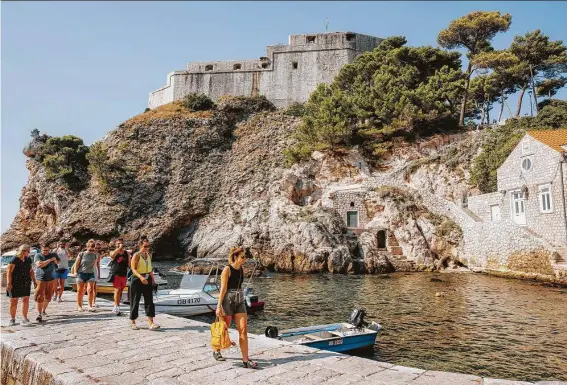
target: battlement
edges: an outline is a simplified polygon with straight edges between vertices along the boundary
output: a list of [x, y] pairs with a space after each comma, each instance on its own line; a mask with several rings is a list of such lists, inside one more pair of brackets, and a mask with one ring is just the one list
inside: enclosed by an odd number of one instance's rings
[[366, 51], [370, 51], [377, 47], [383, 39], [376, 37], [350, 32], [332, 32], [311, 34], [289, 35], [288, 44], [266, 46], [266, 55], [256, 59], [198, 62], [189, 62], [185, 71], [175, 71], [168, 74], [166, 86], [150, 93], [149, 108], [153, 108], [182, 98], [189, 93], [203, 93], [215, 100], [224, 95], [242, 95], [247, 96], [264, 95], [278, 107], [286, 106], [295, 101], [304, 102], [319, 83], [329, 83], [345, 64], [352, 63], [357, 56]]

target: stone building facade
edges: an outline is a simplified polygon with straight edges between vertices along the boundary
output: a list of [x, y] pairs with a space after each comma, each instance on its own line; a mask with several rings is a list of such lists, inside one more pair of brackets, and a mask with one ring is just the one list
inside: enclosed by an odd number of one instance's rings
[[330, 83], [344, 64], [352, 63], [357, 56], [366, 51], [372, 51], [383, 39], [371, 36], [349, 32], [330, 33], [303, 35], [289, 35], [289, 45], [268, 46], [266, 56], [253, 60], [200, 62], [188, 63], [187, 70], [170, 72], [167, 76], [167, 85], [150, 93], [148, 107], [152, 109], [179, 99], [190, 93], [204, 93], [216, 102], [222, 95], [245, 96], [264, 95], [278, 107], [284, 107], [294, 102], [304, 102], [319, 83]]
[[555, 130], [528, 131], [506, 160], [497, 170], [497, 181], [498, 191], [491, 193], [468, 198], [468, 208], [485, 222], [511, 222], [519, 226], [523, 226], [555, 246], [564, 250], [567, 245], [567, 169], [566, 165], [567, 141], [567, 129]]

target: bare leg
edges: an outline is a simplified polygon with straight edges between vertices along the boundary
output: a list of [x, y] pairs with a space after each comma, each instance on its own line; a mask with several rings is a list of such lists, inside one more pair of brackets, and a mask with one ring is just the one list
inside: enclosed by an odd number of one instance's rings
[[40, 302], [36, 302], [36, 307], [38, 311], [38, 314], [41, 315], [43, 310], [44, 301]]
[[248, 350], [247, 322], [247, 313], [234, 313], [235, 322], [239, 333], [239, 341], [240, 347], [242, 354], [242, 358], [243, 362], [249, 361]]
[[28, 317], [29, 306], [30, 298], [29, 296], [25, 296], [27, 297], [23, 297], [22, 310], [22, 314], [23, 318], [27, 319]]
[[77, 303], [78, 307], [82, 309], [84, 292], [85, 292], [85, 286], [86, 286], [84, 282], [78, 282], [77, 285]]
[[92, 281], [87, 283], [88, 291], [88, 303], [90, 307], [93, 307], [94, 303], [95, 294], [94, 284], [96, 283], [92, 282]]
[[115, 306], [119, 306], [120, 304], [120, 300], [122, 296], [123, 289], [118, 288], [114, 288], [114, 304]]
[[57, 290], [56, 298], [61, 298], [64, 290], [64, 285], [65, 281], [64, 279], [60, 279], [58, 280], [59, 284], [58, 291]]
[[9, 309], [11, 319], [15, 319], [17, 310], [18, 298], [10, 298], [10, 311]]

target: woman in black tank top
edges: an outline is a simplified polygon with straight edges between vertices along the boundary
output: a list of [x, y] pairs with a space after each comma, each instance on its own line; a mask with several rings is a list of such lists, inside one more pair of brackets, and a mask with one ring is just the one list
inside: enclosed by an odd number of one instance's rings
[[[242, 288], [242, 284], [244, 280], [244, 271], [242, 266], [247, 258], [243, 247], [232, 247], [229, 253], [229, 265], [224, 268], [221, 275], [221, 285], [216, 313], [218, 317], [223, 317], [226, 324], [230, 327], [233, 317], [239, 333], [239, 343], [242, 354], [243, 364], [245, 368], [258, 368], [257, 362], [249, 360], [248, 352], [247, 319], [246, 307]], [[220, 351], [215, 351], [212, 356], [218, 361], [224, 361]]]

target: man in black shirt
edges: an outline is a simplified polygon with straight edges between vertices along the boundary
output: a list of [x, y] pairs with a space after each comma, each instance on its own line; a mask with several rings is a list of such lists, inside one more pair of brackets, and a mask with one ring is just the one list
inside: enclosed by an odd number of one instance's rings
[[130, 266], [130, 256], [124, 248], [123, 241], [121, 238], [116, 241], [116, 249], [110, 253], [110, 258], [113, 260], [111, 268], [109, 281], [112, 281], [114, 289], [114, 304], [113, 313], [120, 316], [120, 300], [122, 296], [122, 293], [127, 284], [127, 271]]

